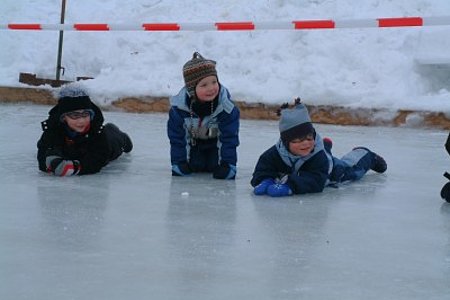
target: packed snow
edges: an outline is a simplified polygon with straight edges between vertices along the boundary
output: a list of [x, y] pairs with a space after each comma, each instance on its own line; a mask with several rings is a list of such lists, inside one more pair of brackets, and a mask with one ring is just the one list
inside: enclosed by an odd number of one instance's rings
[[[108, 104], [119, 97], [130, 96], [171, 96], [183, 86], [182, 65], [197, 51], [216, 61], [220, 81], [229, 88], [235, 99], [248, 102], [281, 103], [300, 95], [306, 103], [365, 107], [421, 110], [449, 112], [450, 108], [449, 94], [450, 88], [450, 56], [448, 52], [450, 31], [449, 26], [426, 26], [395, 28], [365, 28], [303, 31], [279, 30], [219, 32], [215, 31], [167, 32], [124, 31], [108, 32], [65, 32], [62, 66], [66, 69], [62, 79], [73, 80], [78, 76], [87, 76], [95, 79], [84, 82], [98, 104]], [[316, 19], [362, 19], [410, 16], [429, 17], [444, 16], [450, 12], [450, 2], [446, 0], [380, 0], [354, 1], [302, 0], [231, 1], [212, 0], [208, 1], [140, 0], [127, 2], [116, 0], [104, 1], [78, 0], [67, 2], [65, 23], [108, 23], [139, 24], [147, 22], [179, 22], [286, 21]], [[21, 86], [17, 79], [20, 72], [34, 73], [43, 78], [55, 78], [58, 38], [58, 31], [22, 31], [0, 30], [0, 86]], [[17, 23], [57, 24], [60, 20], [61, 0], [20, 1], [2, 0], [0, 4], [0, 24]]]

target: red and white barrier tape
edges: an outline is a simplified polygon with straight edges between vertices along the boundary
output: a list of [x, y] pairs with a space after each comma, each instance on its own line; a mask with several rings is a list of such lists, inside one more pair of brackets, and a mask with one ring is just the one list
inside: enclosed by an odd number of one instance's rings
[[446, 25], [450, 25], [450, 16], [441, 16], [437, 17], [408, 17], [388, 18], [366, 19], [336, 20], [302, 20], [286, 22], [281, 21], [265, 22], [229, 22], [207, 23], [154, 23], [132, 24], [81, 23], [71, 24], [40, 24], [20, 23], [0, 24], [0, 30], [43, 30], [66, 31], [70, 30], [77, 31], [217, 31], [237, 31], [260, 30], [298, 30], [321, 29], [356, 28], [391, 27], [441, 26]]

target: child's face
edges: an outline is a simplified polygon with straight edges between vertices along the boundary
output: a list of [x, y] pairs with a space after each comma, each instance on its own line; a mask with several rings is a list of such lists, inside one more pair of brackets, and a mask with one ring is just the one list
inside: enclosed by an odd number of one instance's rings
[[293, 140], [289, 142], [289, 151], [293, 154], [297, 156], [305, 156], [312, 152], [314, 148], [315, 143], [313, 134], [308, 134], [306, 137], [302, 138], [293, 139]]
[[76, 111], [72, 111], [65, 114], [63, 119], [72, 130], [79, 133], [83, 133], [87, 128], [90, 124], [90, 120], [91, 116], [88, 110], [77, 110]]
[[219, 84], [216, 76], [208, 76], [199, 81], [199, 82], [196, 87], [195, 90], [198, 100], [206, 102], [210, 102], [214, 100], [218, 94], [219, 92]]

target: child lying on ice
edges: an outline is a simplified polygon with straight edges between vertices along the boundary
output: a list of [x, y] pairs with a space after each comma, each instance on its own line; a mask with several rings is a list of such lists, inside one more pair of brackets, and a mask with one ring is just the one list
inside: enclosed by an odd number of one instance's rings
[[103, 125], [104, 120], [102, 112], [92, 101], [84, 90], [75, 86], [66, 86], [61, 89], [57, 105], [50, 109], [48, 119], [42, 122], [43, 132], [37, 144], [38, 150], [37, 157], [40, 170], [56, 176], [80, 175], [97, 173], [111, 161], [117, 158], [124, 152], [129, 153], [133, 147], [131, 139], [127, 134], [119, 130], [117, 126], [111, 123]]
[[279, 123], [280, 138], [276, 144], [264, 152], [260, 157], [256, 165], [251, 182], [256, 195], [268, 195], [274, 197], [286, 196], [294, 194], [300, 194], [322, 192], [325, 186], [348, 181], [354, 181], [360, 179], [370, 170], [383, 174], [387, 168], [385, 160], [380, 156], [364, 147], [357, 147], [339, 159], [331, 155], [332, 141], [328, 138], [322, 139], [313, 126], [307, 108], [296, 98], [294, 108], [289, 108], [287, 104], [282, 105], [280, 112], [281, 116]]

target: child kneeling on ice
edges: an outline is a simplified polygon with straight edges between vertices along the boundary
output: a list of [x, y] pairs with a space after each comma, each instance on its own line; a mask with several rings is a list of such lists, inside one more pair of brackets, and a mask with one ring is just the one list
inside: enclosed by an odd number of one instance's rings
[[61, 89], [57, 105], [50, 110], [48, 119], [41, 123], [43, 132], [37, 144], [38, 150], [37, 157], [40, 170], [56, 176], [84, 175], [98, 172], [111, 161], [117, 158], [124, 152], [129, 153], [133, 147], [131, 139], [127, 134], [119, 130], [117, 126], [111, 123], [103, 125], [104, 120], [102, 112], [92, 101], [84, 90], [75, 86], [66, 86]]
[[239, 119], [240, 113], [238, 107], [234, 105], [229, 92], [218, 80], [215, 61], [204, 58], [196, 51], [191, 59], [183, 67], [183, 74], [185, 85], [176, 96], [171, 97], [170, 102], [171, 106], [167, 126], [167, 132], [170, 142], [170, 153], [173, 176], [185, 176], [195, 172], [209, 172], [217, 179], [235, 179], [236, 174], [237, 154], [236, 148], [239, 144]]
[[380, 173], [386, 172], [387, 166], [385, 160], [380, 156], [364, 147], [357, 147], [340, 159], [332, 156], [331, 151], [332, 143], [329, 138], [322, 139], [313, 126], [307, 109], [297, 97], [294, 108], [289, 108], [286, 103], [280, 109], [281, 117], [279, 122], [280, 136], [279, 141], [261, 155], [256, 165], [251, 182], [256, 195], [268, 195], [274, 197], [286, 196], [294, 194], [300, 194], [322, 192], [324, 187], [332, 183], [340, 183], [346, 181], [354, 181], [362, 178], [370, 169]]

